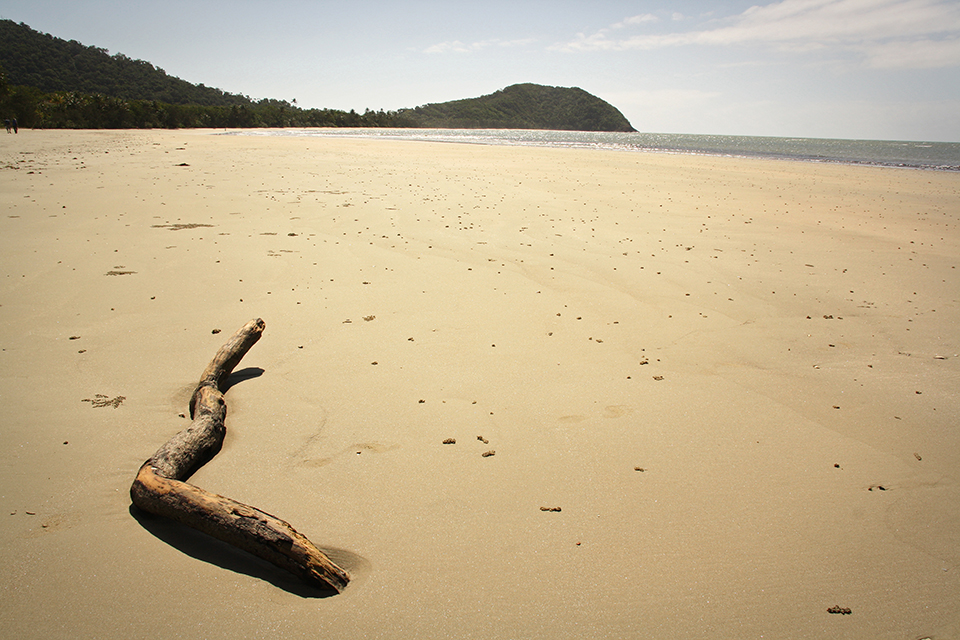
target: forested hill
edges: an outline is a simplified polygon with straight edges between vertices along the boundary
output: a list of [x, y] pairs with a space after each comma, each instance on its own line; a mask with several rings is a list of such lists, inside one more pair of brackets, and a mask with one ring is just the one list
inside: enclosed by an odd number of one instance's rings
[[534, 84], [516, 84], [482, 97], [426, 105], [399, 112], [422, 127], [441, 128], [545, 129], [562, 130], [631, 132], [636, 131], [619, 110], [603, 100], [579, 88], [552, 87]]
[[157, 101], [170, 104], [216, 106], [248, 105], [252, 103], [248, 97], [226, 93], [218, 89], [190, 83], [179, 78], [167, 75], [165, 71], [141, 60], [134, 60], [120, 53], [111, 56], [105, 49], [65, 40], [36, 31], [22, 23], [18, 24], [10, 20], [0, 20], [0, 66], [5, 71], [8, 84], [34, 87], [46, 92], [60, 92], [65, 91], [102, 95], [125, 99]]

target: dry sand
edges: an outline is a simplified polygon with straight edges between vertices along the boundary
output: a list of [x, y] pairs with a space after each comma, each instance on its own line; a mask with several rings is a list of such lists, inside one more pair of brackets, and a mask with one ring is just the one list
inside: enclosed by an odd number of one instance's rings
[[[0, 400], [0, 636], [11, 638], [891, 638], [960, 638], [960, 174], [651, 154], [376, 141], [215, 135], [209, 131], [75, 132], [26, 131], [0, 138]], [[191, 482], [283, 517], [350, 569], [356, 578], [342, 595], [321, 599], [269, 565], [165, 522], [131, 513], [128, 489], [139, 465], [185, 424], [186, 401], [200, 373], [227, 335], [258, 315], [268, 324], [228, 393], [227, 444]]]

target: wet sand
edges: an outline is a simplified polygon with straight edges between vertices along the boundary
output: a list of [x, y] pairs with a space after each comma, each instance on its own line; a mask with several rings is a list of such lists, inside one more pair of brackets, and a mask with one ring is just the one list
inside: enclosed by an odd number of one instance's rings
[[[400, 638], [960, 638], [960, 273], [960, 174], [688, 156], [405, 142], [214, 135], [211, 131], [71, 132], [21, 130], [0, 148], [0, 391], [5, 410], [0, 437], [0, 621], [9, 637]], [[223, 449], [190, 482], [280, 516], [329, 552], [355, 576], [343, 595], [321, 597], [273, 567], [172, 524], [130, 510], [129, 487], [140, 464], [186, 423], [187, 400], [204, 366], [232, 332], [256, 316], [268, 325], [226, 391], [228, 433]]]

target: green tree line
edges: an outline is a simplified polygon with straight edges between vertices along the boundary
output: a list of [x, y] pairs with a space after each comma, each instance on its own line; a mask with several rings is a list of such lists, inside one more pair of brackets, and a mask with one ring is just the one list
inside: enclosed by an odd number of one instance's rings
[[410, 119], [395, 111], [366, 111], [362, 113], [328, 109], [301, 109], [284, 101], [265, 99], [255, 103], [227, 106], [209, 106], [189, 104], [174, 104], [151, 100], [130, 100], [109, 96], [68, 91], [45, 93], [33, 87], [11, 86], [0, 80], [0, 112], [3, 118], [17, 118], [19, 126], [27, 128], [104, 129], [139, 128], [246, 128], [269, 127], [413, 127], [417, 125]]

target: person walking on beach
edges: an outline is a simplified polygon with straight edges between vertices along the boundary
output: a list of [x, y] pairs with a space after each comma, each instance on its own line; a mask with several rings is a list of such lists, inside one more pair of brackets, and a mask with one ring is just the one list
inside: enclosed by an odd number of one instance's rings
[[14, 133], [17, 134], [18, 132], [18, 124], [16, 118], [12, 118], [12, 125]]
[[6, 132], [9, 134], [11, 131], [11, 120], [9, 119], [5, 119]]

